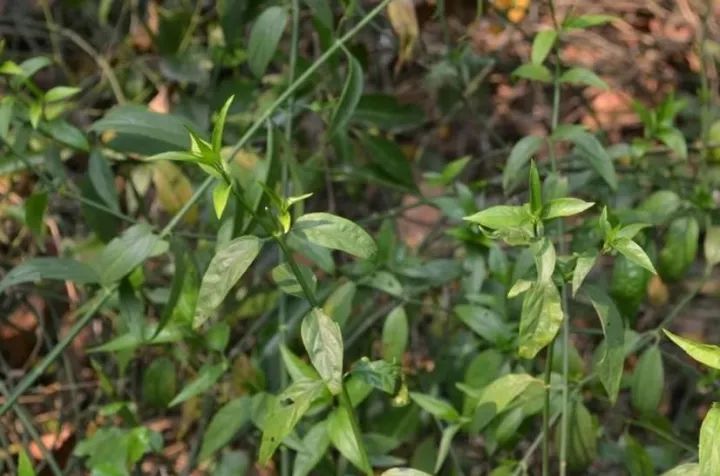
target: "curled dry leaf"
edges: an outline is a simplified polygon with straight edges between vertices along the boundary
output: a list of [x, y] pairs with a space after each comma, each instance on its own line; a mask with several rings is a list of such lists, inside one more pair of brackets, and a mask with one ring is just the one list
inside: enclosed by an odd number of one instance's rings
[[413, 55], [413, 51], [419, 35], [419, 27], [413, 0], [392, 0], [388, 5], [387, 10], [387, 14], [391, 24], [398, 38], [399, 46], [398, 59], [394, 69], [396, 73], [400, 70], [405, 63], [411, 59]]

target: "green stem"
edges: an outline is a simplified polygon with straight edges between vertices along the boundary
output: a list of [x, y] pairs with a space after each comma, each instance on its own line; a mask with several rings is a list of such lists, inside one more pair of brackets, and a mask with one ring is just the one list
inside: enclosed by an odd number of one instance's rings
[[355, 439], [361, 451], [360, 452], [362, 459], [362, 463], [365, 468], [367, 468], [366, 474], [369, 476], [373, 476], [373, 472], [362, 440], [362, 435], [354, 408], [350, 399], [346, 386], [343, 385], [342, 390], [338, 396], [338, 402], [340, 406], [345, 408], [350, 418], [351, 428]]
[[[546, 367], [544, 379], [545, 387], [543, 413], [543, 430], [542, 435], [549, 435], [550, 425], [551, 427], [550, 406], [550, 396], [551, 392], [550, 385], [551, 381], [552, 365], [554, 349], [554, 345], [552, 343], [547, 347], [546, 358]], [[549, 465], [550, 443], [549, 438], [543, 437], [542, 440], [542, 476], [549, 476]]]

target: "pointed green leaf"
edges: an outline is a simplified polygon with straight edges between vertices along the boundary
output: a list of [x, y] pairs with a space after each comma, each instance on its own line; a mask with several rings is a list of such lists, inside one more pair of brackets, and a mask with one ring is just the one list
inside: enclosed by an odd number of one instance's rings
[[45, 212], [47, 208], [48, 200], [48, 196], [47, 192], [36, 192], [25, 200], [24, 204], [25, 222], [27, 226], [36, 237], [38, 238], [42, 237], [45, 229], [44, 222]]
[[573, 272], [572, 283], [572, 293], [574, 297], [594, 265], [598, 257], [597, 253], [592, 252], [579, 255], [577, 258], [575, 267]]
[[476, 223], [487, 228], [499, 230], [523, 226], [532, 220], [532, 216], [527, 206], [520, 206], [498, 205], [486, 209], [467, 217], [464, 217], [464, 220]]
[[700, 430], [699, 449], [699, 455], [700, 476], [710, 476], [715, 475], [720, 467], [720, 444], [717, 443], [720, 441], [720, 404], [714, 403], [705, 417]]
[[511, 75], [515, 77], [547, 83], [552, 82], [552, 74], [548, 68], [539, 64], [523, 64], [514, 70]]
[[60, 101], [68, 98], [77, 94], [83, 90], [81, 88], [64, 86], [56, 86], [47, 91], [44, 96], [44, 100], [47, 102], [51, 102]]
[[576, 198], [566, 197], [552, 200], [543, 207], [542, 216], [543, 219], [550, 219], [575, 215], [581, 213], [594, 205], [594, 202], [586, 202]]
[[354, 465], [363, 472], [368, 473], [372, 472], [368, 458], [362, 446], [362, 442], [358, 442], [352, 429], [351, 416], [348, 409], [344, 406], [340, 406], [331, 413], [327, 420], [327, 430], [330, 440], [337, 450]]
[[259, 253], [262, 243], [256, 236], [243, 236], [233, 240], [218, 250], [210, 262], [207, 270], [203, 276], [197, 302], [197, 306], [193, 322], [193, 327], [198, 328], [207, 320], [221, 303], [230, 290], [239, 280], [247, 270]]
[[531, 53], [531, 62], [534, 64], [542, 64], [554, 45], [557, 38], [557, 32], [554, 30], [543, 30], [537, 33], [533, 41]]
[[227, 369], [227, 362], [222, 362], [214, 365], [207, 364], [199, 369], [196, 377], [183, 388], [173, 399], [169, 404], [170, 407], [177, 405], [195, 396], [203, 393], [211, 389], [224, 373]]
[[263, 11], [257, 18], [252, 27], [248, 44], [248, 64], [251, 71], [256, 77], [261, 78], [264, 74], [276, 51], [280, 39], [284, 31], [288, 18], [287, 12], [284, 8], [277, 6], [272, 6]]
[[441, 470], [449, 452], [451, 446], [452, 440], [459, 430], [461, 429], [462, 425], [458, 424], [452, 424], [443, 429], [443, 431], [434, 468], [434, 473], [437, 474]]
[[530, 160], [533, 155], [538, 151], [543, 142], [543, 138], [536, 136], [526, 136], [521, 139], [513, 146], [504, 169], [502, 182], [504, 191], [507, 193], [512, 191], [520, 182], [518, 179], [520, 173]]
[[393, 362], [402, 363], [404, 353], [408, 343], [409, 333], [409, 329], [406, 312], [403, 306], [397, 306], [387, 316], [384, 323], [382, 333], [382, 356], [386, 361]]
[[294, 463], [292, 476], [307, 476], [320, 461], [325, 454], [329, 446], [330, 442], [329, 436], [327, 430], [327, 424], [324, 420], [314, 425], [304, 436], [302, 442], [303, 449], [297, 453]]
[[576, 147], [576, 153], [582, 158], [588, 161], [590, 165], [604, 180], [609, 185], [612, 190], [617, 190], [618, 182], [613, 162], [605, 149], [594, 135], [587, 133], [579, 133], [570, 138]]
[[632, 379], [631, 394], [631, 402], [633, 407], [642, 414], [648, 414], [656, 412], [662, 398], [664, 385], [664, 372], [662, 358], [660, 351], [657, 345], [653, 345], [644, 351], [640, 357], [635, 368]]
[[399, 468], [392, 468], [385, 471], [380, 476], [431, 476], [430, 474], [422, 471], [410, 468], [403, 468], [397, 467]]
[[519, 343], [518, 356], [528, 359], [534, 358], [536, 354], [553, 340], [562, 322], [564, 315], [561, 305], [560, 296], [555, 284], [551, 280], [544, 282], [536, 282], [525, 295], [521, 312], [521, 318], [519, 332]]
[[25, 450], [21, 448], [19, 453], [18, 462], [18, 476], [36, 476], [36, 473], [32, 465], [32, 463]]
[[324, 312], [328, 315], [343, 328], [351, 313], [352, 309], [353, 300], [356, 294], [357, 286], [352, 280], [344, 283], [332, 292], [323, 305]]
[[120, 280], [148, 258], [163, 253], [167, 248], [167, 242], [161, 240], [159, 236], [152, 233], [152, 229], [147, 224], [136, 224], [125, 230], [121, 236], [115, 238], [107, 244], [92, 264], [95, 269], [103, 285], [108, 285]]
[[559, 79], [560, 83], [567, 83], [575, 85], [580, 85], [591, 86], [606, 90], [610, 88], [604, 80], [603, 80], [592, 71], [586, 68], [580, 67], [573, 67], [563, 73]]
[[328, 134], [330, 136], [345, 128], [353, 115], [362, 95], [363, 87], [363, 72], [362, 67], [357, 59], [349, 53], [346, 53], [348, 64], [348, 68], [347, 77], [338, 103], [331, 116]]
[[720, 370], [720, 347], [715, 345], [707, 344], [690, 340], [677, 335], [663, 328], [663, 332], [677, 345], [681, 348], [691, 357], [695, 360], [709, 367]]
[[425, 394], [414, 392], [410, 392], [410, 396], [413, 401], [424, 410], [434, 416], [443, 420], [451, 422], [455, 422], [459, 420], [460, 416], [456, 409], [451, 404], [444, 400]]
[[98, 149], [94, 149], [90, 155], [88, 167], [88, 173], [91, 183], [97, 194], [108, 207], [116, 211], [120, 211], [118, 196], [115, 184], [114, 176], [108, 160]]
[[531, 161], [529, 182], [530, 198], [530, 208], [533, 215], [537, 216], [543, 208], [542, 191], [539, 173], [534, 161]]
[[605, 24], [617, 19], [615, 16], [602, 14], [583, 14], [585, 15], [573, 16], [566, 18], [562, 25], [564, 29], [582, 29]]
[[230, 442], [237, 432], [241, 430], [250, 420], [252, 409], [252, 402], [249, 396], [243, 396], [227, 402], [215, 413], [207, 427], [203, 436], [201, 447], [198, 459], [202, 462]]
[[332, 393], [337, 395], [342, 389], [343, 349], [342, 335], [338, 325], [319, 308], [315, 308], [302, 320], [301, 331], [301, 337], [313, 365]]
[[340, 250], [355, 256], [366, 259], [371, 257], [377, 252], [377, 247], [372, 237], [359, 226], [350, 220], [328, 213], [319, 212], [302, 215], [291, 229], [313, 243], [327, 248]]
[[650, 271], [654, 274], [657, 274], [653, 265], [646, 253], [638, 244], [631, 240], [626, 238], [615, 239], [611, 244], [612, 247], [623, 255], [629, 260], [638, 265]]
[[293, 381], [297, 381], [305, 379], [319, 380], [320, 378], [316, 370], [302, 359], [290, 351], [284, 344], [280, 346], [281, 355], [285, 368]]
[[228, 111], [231, 106], [234, 99], [234, 95], [231, 95], [225, 102], [218, 115], [212, 133], [212, 148], [214, 151], [219, 153], [222, 147], [222, 143], [225, 123], [227, 118]]
[[596, 364], [597, 371], [601, 382], [613, 404], [617, 400], [625, 355], [624, 342], [624, 328], [622, 318], [614, 303], [604, 290], [594, 286], [586, 286], [585, 290], [599, 318], [605, 338], [602, 353]]
[[232, 189], [231, 184], [223, 181], [217, 183], [213, 190], [213, 204], [216, 215], [219, 220], [221, 218], [228, 201], [229, 196]]

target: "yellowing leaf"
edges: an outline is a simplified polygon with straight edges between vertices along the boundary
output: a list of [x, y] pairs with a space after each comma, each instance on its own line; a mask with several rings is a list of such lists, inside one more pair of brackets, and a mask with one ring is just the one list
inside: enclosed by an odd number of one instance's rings
[[[157, 191], [157, 198], [162, 208], [169, 214], [175, 214], [189, 200], [193, 193], [192, 187], [190, 182], [179, 167], [168, 161], [159, 161], [152, 164], [152, 179]], [[188, 210], [184, 217], [185, 222], [189, 224], [193, 224], [197, 222], [198, 216], [198, 207], [195, 205]]]
[[396, 72], [400, 70], [404, 63], [412, 58], [413, 50], [417, 41], [419, 33], [419, 28], [413, 0], [393, 0], [388, 4], [387, 11], [388, 17], [393, 28], [398, 38], [399, 48], [398, 59], [395, 68]]

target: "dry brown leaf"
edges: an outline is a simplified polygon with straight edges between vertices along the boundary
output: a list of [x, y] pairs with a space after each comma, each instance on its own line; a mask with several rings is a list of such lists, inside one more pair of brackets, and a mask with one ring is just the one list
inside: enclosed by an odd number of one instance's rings
[[392, 0], [387, 7], [387, 12], [390, 23], [398, 38], [399, 46], [398, 59], [394, 71], [398, 72], [406, 62], [412, 59], [413, 53], [419, 34], [419, 28], [413, 0]]
[[149, 110], [158, 113], [165, 114], [169, 113], [170, 107], [169, 92], [169, 88], [165, 85], [161, 85], [157, 93], [153, 98], [148, 104]]
[[[176, 213], [189, 200], [193, 193], [192, 186], [189, 180], [178, 166], [168, 161], [159, 161], [153, 164], [153, 170], [152, 179], [156, 189], [158, 200], [162, 208], [167, 212], [171, 214]], [[195, 223], [198, 218], [198, 207], [194, 206], [185, 214], [184, 219], [186, 223], [191, 224]]]

